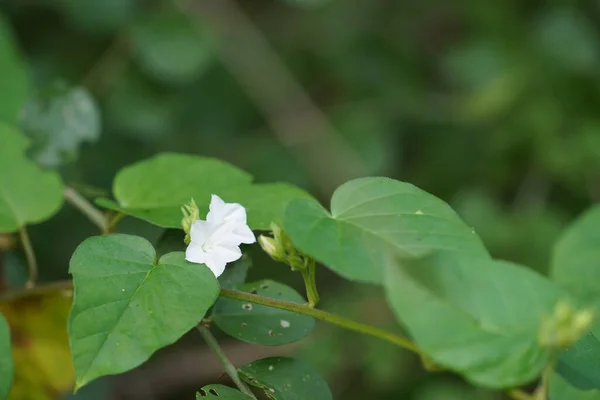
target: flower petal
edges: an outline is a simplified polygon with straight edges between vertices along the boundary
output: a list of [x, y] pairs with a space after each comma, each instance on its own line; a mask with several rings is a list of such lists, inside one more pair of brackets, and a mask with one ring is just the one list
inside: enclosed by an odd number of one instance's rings
[[213, 252], [212, 252], [208, 254], [208, 258], [206, 263], [205, 264], [213, 273], [217, 278], [224, 272], [227, 262], [217, 256], [217, 254]]
[[226, 203], [218, 196], [213, 194], [211, 197], [211, 202], [209, 208], [209, 212], [207, 216], [207, 221], [214, 224], [220, 224], [224, 222], [237, 222], [246, 224], [247, 219], [245, 207], [237, 203]]
[[226, 263], [232, 262], [237, 260], [242, 257], [242, 252], [238, 246], [216, 246], [211, 252], [211, 256], [220, 261], [224, 261]]
[[246, 225], [242, 225], [237, 225], [233, 232], [237, 237], [239, 237], [240, 242], [246, 244], [251, 244], [256, 242], [256, 238], [254, 234], [250, 228]]
[[200, 220], [196, 220], [191, 224], [190, 234], [191, 242], [202, 244], [208, 240], [212, 234], [213, 228], [207, 221]]
[[206, 263], [209, 256], [204, 250], [201, 245], [192, 243], [187, 247], [185, 254], [185, 259], [190, 262], [195, 263], [199, 263], [203, 264]]

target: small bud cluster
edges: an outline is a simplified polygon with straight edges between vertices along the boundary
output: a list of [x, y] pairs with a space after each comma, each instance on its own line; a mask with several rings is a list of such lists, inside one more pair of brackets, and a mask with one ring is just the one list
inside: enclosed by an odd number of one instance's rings
[[539, 343], [546, 347], [559, 348], [565, 348], [574, 344], [586, 333], [593, 321], [594, 316], [592, 310], [577, 310], [567, 302], [559, 302], [556, 307], [553, 315], [547, 318], [542, 324], [539, 334]]
[[281, 228], [273, 222], [271, 226], [273, 237], [261, 235], [258, 239], [258, 241], [264, 251], [275, 261], [282, 262], [290, 266], [293, 271], [304, 271], [313, 260], [308, 257], [301, 254], [294, 246], [289, 238]]
[[182, 223], [182, 227], [186, 235], [184, 240], [186, 245], [189, 245], [191, 241], [191, 237], [190, 233], [192, 225], [194, 222], [200, 219], [199, 210], [197, 205], [193, 199], [192, 199], [189, 204], [184, 205], [181, 209], [183, 216]]

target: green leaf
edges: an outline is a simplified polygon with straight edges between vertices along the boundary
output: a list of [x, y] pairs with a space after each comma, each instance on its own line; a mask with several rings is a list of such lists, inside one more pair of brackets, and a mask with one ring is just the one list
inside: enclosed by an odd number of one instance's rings
[[291, 200], [310, 197], [304, 190], [285, 184], [251, 184], [252, 176], [241, 170], [220, 160], [183, 154], [164, 153], [125, 168], [119, 172], [115, 180], [113, 190], [117, 203], [102, 198], [96, 202], [100, 205], [145, 220], [161, 227], [174, 228], [181, 228], [181, 207], [194, 198], [202, 215], [206, 215], [212, 194], [217, 194], [226, 201], [240, 203], [247, 208], [249, 226], [254, 229], [268, 229], [271, 222], [281, 220], [286, 206]]
[[101, 376], [122, 373], [144, 363], [156, 350], [173, 343], [197, 324], [216, 300], [219, 292], [218, 281], [206, 266], [186, 262], [183, 253], [169, 253], [157, 261], [154, 248], [146, 239], [130, 235], [118, 234], [91, 238], [79, 245], [71, 260], [70, 267], [75, 289], [74, 302], [69, 319], [69, 335], [76, 374], [76, 388], [80, 388], [92, 380]]
[[560, 354], [556, 368], [557, 372], [570, 382], [571, 385], [583, 390], [600, 389], [600, 365], [597, 360], [600, 358], [600, 343], [594, 333], [589, 332], [573, 346]]
[[205, 386], [196, 394], [196, 400], [208, 399], [219, 398], [219, 400], [251, 400], [251, 397], [232, 388], [224, 385], [213, 384]]
[[[316, 322], [313, 318], [288, 311], [228, 298], [220, 298], [215, 305], [212, 316], [216, 325], [227, 334], [238, 339], [249, 343], [274, 346], [295, 342], [307, 336], [314, 328]], [[302, 296], [293, 289], [280, 283], [268, 280], [244, 284], [239, 290], [271, 298], [302, 304], [307, 302]]]
[[147, 14], [134, 25], [132, 39], [133, 52], [139, 63], [146, 73], [167, 83], [180, 84], [189, 83], [203, 74], [211, 65], [214, 59], [211, 44], [211, 40], [207, 32], [202, 32], [199, 27], [195, 25], [189, 15], [170, 10], [160, 10]]
[[554, 374], [550, 379], [549, 392], [549, 400], [600, 400], [600, 391], [595, 390], [591, 391], [583, 391], [572, 386], [558, 374]]
[[[570, 225], [559, 239], [553, 250], [550, 275], [553, 280], [586, 305], [593, 305], [597, 307], [600, 303], [600, 285], [598, 281], [600, 277], [600, 234], [598, 228], [600, 224], [600, 205], [596, 205], [585, 212]], [[573, 385], [582, 389], [600, 388], [600, 369], [597, 364], [600, 357], [600, 343], [597, 338], [600, 333], [600, 324], [596, 323], [593, 327], [591, 332], [567, 351], [562, 353], [559, 359], [558, 372]]]
[[22, 128], [32, 141], [32, 156], [39, 164], [49, 167], [55, 167], [67, 161], [72, 161], [76, 159], [79, 147], [85, 142], [94, 142], [100, 137], [100, 112], [90, 93], [84, 87], [70, 87], [63, 82], [54, 82], [41, 90], [27, 102], [22, 110], [20, 119]]
[[219, 276], [218, 280], [221, 288], [228, 289], [236, 289], [242, 285], [243, 285], [246, 279], [248, 271], [252, 264], [251, 260], [248, 255], [243, 255], [242, 258], [228, 265], [224, 272]]
[[551, 314], [560, 296], [560, 290], [551, 282], [532, 270], [508, 262], [468, 258], [457, 258], [455, 254], [441, 252], [416, 260], [401, 260], [397, 262], [388, 262], [385, 281], [388, 301], [397, 317], [405, 326], [420, 348], [439, 365], [458, 372], [477, 385], [492, 388], [505, 388], [518, 386], [535, 379], [548, 361], [550, 351], [539, 346], [537, 338], [542, 319]]
[[3, 377], [0, 380], [0, 399], [7, 399], [12, 385], [14, 372], [10, 336], [10, 328], [6, 320], [2, 314], [0, 314], [0, 377]]
[[25, 157], [23, 152], [27, 145], [27, 141], [16, 129], [0, 123], [0, 232], [15, 232], [25, 225], [44, 221], [52, 216], [59, 210], [63, 203], [62, 184], [58, 174], [51, 171], [43, 171], [34, 163]]
[[567, 228], [554, 247], [550, 272], [552, 279], [582, 301], [594, 303], [600, 300], [600, 229], [600, 204], [589, 209]]
[[335, 192], [331, 201], [331, 214], [315, 201], [297, 200], [291, 203], [286, 211], [284, 219], [285, 230], [299, 249], [312, 256], [347, 279], [375, 283], [382, 281], [382, 267], [386, 251], [391, 250], [404, 256], [420, 257], [432, 251], [442, 249], [473, 257], [487, 259], [489, 255], [478, 236], [457, 215], [445, 202], [407, 183], [379, 177], [357, 179], [340, 186]]
[[28, 68], [24, 61], [18, 53], [13, 33], [8, 21], [1, 13], [0, 15], [0, 72], [0, 87], [2, 90], [0, 93], [0, 122], [5, 122], [16, 126], [19, 112], [29, 94], [30, 86], [30, 79], [28, 75]]
[[240, 377], [246, 382], [251, 385], [262, 389], [269, 398], [275, 400], [331, 400], [332, 396], [331, 392], [327, 384], [318, 374], [313, 368], [302, 361], [296, 359], [276, 357], [259, 360], [251, 363], [239, 369]]

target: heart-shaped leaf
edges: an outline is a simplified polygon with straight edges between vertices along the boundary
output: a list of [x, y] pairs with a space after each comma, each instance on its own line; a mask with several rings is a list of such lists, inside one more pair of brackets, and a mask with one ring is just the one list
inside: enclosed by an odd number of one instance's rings
[[94, 142], [100, 137], [100, 112], [93, 98], [85, 88], [79, 87], [70, 87], [60, 80], [45, 87], [26, 103], [21, 112], [20, 118], [22, 130], [32, 139], [32, 157], [41, 165], [48, 167], [54, 167], [76, 159], [80, 145], [84, 142]]
[[275, 400], [331, 400], [332, 396], [331, 392], [327, 384], [312, 367], [302, 361], [296, 359], [276, 357], [259, 360], [251, 363], [239, 369], [240, 377], [246, 382], [251, 385], [262, 389], [269, 398]]
[[[306, 337], [313, 329], [315, 325], [314, 318], [287, 311], [261, 305], [254, 304], [250, 302], [226, 298], [220, 298], [215, 305], [212, 316], [216, 325], [227, 334], [240, 340], [251, 343], [272, 346], [276, 346], [294, 342]], [[283, 284], [268, 280], [245, 284], [239, 290], [267, 297], [298, 303], [306, 303], [301, 295], [293, 289]]]
[[478, 236], [457, 215], [445, 202], [407, 183], [379, 177], [357, 179], [340, 186], [335, 192], [331, 201], [331, 214], [315, 201], [305, 200], [296, 200], [289, 205], [285, 213], [284, 224], [286, 231], [299, 249], [312, 256], [347, 279], [375, 283], [381, 282], [385, 254], [390, 250], [402, 255], [419, 257], [435, 250], [447, 250], [473, 257], [487, 259], [489, 255]]
[[216, 385], [208, 385], [203, 387], [196, 395], [196, 400], [210, 399], [229, 400], [252, 400], [251, 397], [237, 390], [227, 386], [214, 384]]
[[10, 329], [3, 315], [0, 313], [0, 377], [3, 377], [0, 380], [0, 399], [7, 399], [10, 391], [13, 379], [13, 372], [14, 374], [12, 355], [10, 335]]
[[560, 290], [554, 284], [530, 269], [506, 262], [471, 258], [457, 258], [454, 253], [441, 252], [417, 260], [409, 259], [392, 262], [388, 260], [385, 283], [389, 303], [398, 318], [405, 326], [420, 348], [439, 365], [458, 372], [475, 384], [491, 388], [505, 388], [519, 386], [536, 378], [549, 360], [550, 351], [538, 344], [538, 334], [543, 318], [551, 314], [560, 296]]
[[[600, 205], [589, 209], [567, 228], [554, 247], [551, 265], [551, 278], [564, 288], [584, 305], [600, 305], [600, 232], [598, 228], [600, 224]], [[600, 368], [597, 363], [600, 358], [600, 342], [597, 338], [600, 333], [600, 324], [596, 323], [589, 334], [583, 338], [571, 348], [561, 354], [558, 365], [558, 372], [573, 385], [581, 389], [600, 389]]]
[[203, 265], [192, 264], [185, 261], [183, 253], [169, 253], [157, 261], [154, 248], [146, 239], [130, 235], [119, 234], [88, 239], [77, 248], [71, 260], [70, 267], [75, 289], [74, 302], [69, 321], [69, 334], [77, 380], [76, 389], [100, 376], [119, 373], [132, 369], [147, 360], [156, 350], [173, 343], [197, 324], [216, 300], [219, 292], [218, 282], [210, 270]]
[[0, 123], [0, 232], [13, 232], [28, 224], [42, 222], [58, 212], [63, 203], [62, 186], [59, 175], [55, 172], [42, 170], [23, 154], [28, 142], [21, 133], [11, 127]]
[[285, 208], [289, 202], [295, 199], [311, 197], [305, 192], [293, 186], [285, 184], [251, 184], [252, 177], [245, 172], [220, 160], [189, 155], [165, 153], [130, 166], [120, 171], [115, 180], [113, 189], [117, 203], [104, 199], [97, 201], [100, 205], [147, 221], [159, 226], [169, 228], [181, 228], [181, 207], [193, 198], [199, 207], [202, 215], [206, 215], [212, 194], [217, 194], [227, 202], [241, 203], [247, 210], [249, 226], [254, 229], [268, 229], [271, 222], [281, 221]]

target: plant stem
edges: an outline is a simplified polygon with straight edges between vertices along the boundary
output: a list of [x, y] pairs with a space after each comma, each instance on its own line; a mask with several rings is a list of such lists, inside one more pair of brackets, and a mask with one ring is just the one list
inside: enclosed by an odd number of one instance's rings
[[521, 390], [517, 389], [507, 392], [507, 393], [510, 398], [514, 400], [535, 400], [535, 398], [531, 395]]
[[543, 371], [542, 370], [541, 380], [538, 387], [535, 392], [532, 398], [534, 400], [547, 400], [548, 398], [549, 383], [551, 375], [554, 370], [554, 360], [547, 364]]
[[379, 328], [368, 325], [302, 304], [288, 302], [240, 291], [228, 289], [221, 289], [220, 296], [235, 299], [247, 301], [257, 304], [268, 306], [274, 308], [281, 309], [316, 318], [353, 331], [376, 337], [417, 353], [421, 353], [417, 346], [409, 340], [393, 333]]
[[35, 286], [38, 276], [38, 270], [36, 257], [28, 234], [25, 226], [21, 227], [19, 232], [22, 246], [25, 253], [26, 258], [28, 265], [28, 279], [24, 286], [27, 288], [32, 288]]
[[[416, 345], [406, 338], [400, 336], [388, 331], [333, 314], [325, 311], [309, 307], [308, 305], [284, 301], [240, 291], [228, 289], [221, 289], [220, 296], [223, 297], [246, 301], [313, 317], [350, 330], [379, 338], [414, 352], [422, 354]], [[60, 281], [43, 285], [30, 289], [18, 289], [10, 290], [0, 294], [0, 302], [6, 302], [34, 295], [49, 293], [62, 290], [72, 290], [73, 286], [71, 281]]]
[[210, 331], [210, 329], [200, 324], [196, 326], [197, 329], [203, 337], [208, 346], [217, 356], [225, 371], [229, 376], [241, 392], [248, 395], [256, 400], [256, 398], [252, 392], [244, 382], [240, 379], [236, 368], [229, 360], [215, 338]]
[[86, 198], [81, 195], [74, 189], [68, 186], [64, 191], [64, 197], [69, 202], [86, 216], [93, 223], [99, 228], [102, 234], [106, 234], [110, 231], [108, 222], [104, 214], [91, 204]]
[[317, 288], [316, 283], [316, 264], [314, 260], [311, 260], [308, 265], [306, 269], [301, 271], [302, 276], [305, 284], [309, 307], [314, 308], [318, 303], [320, 299]]

